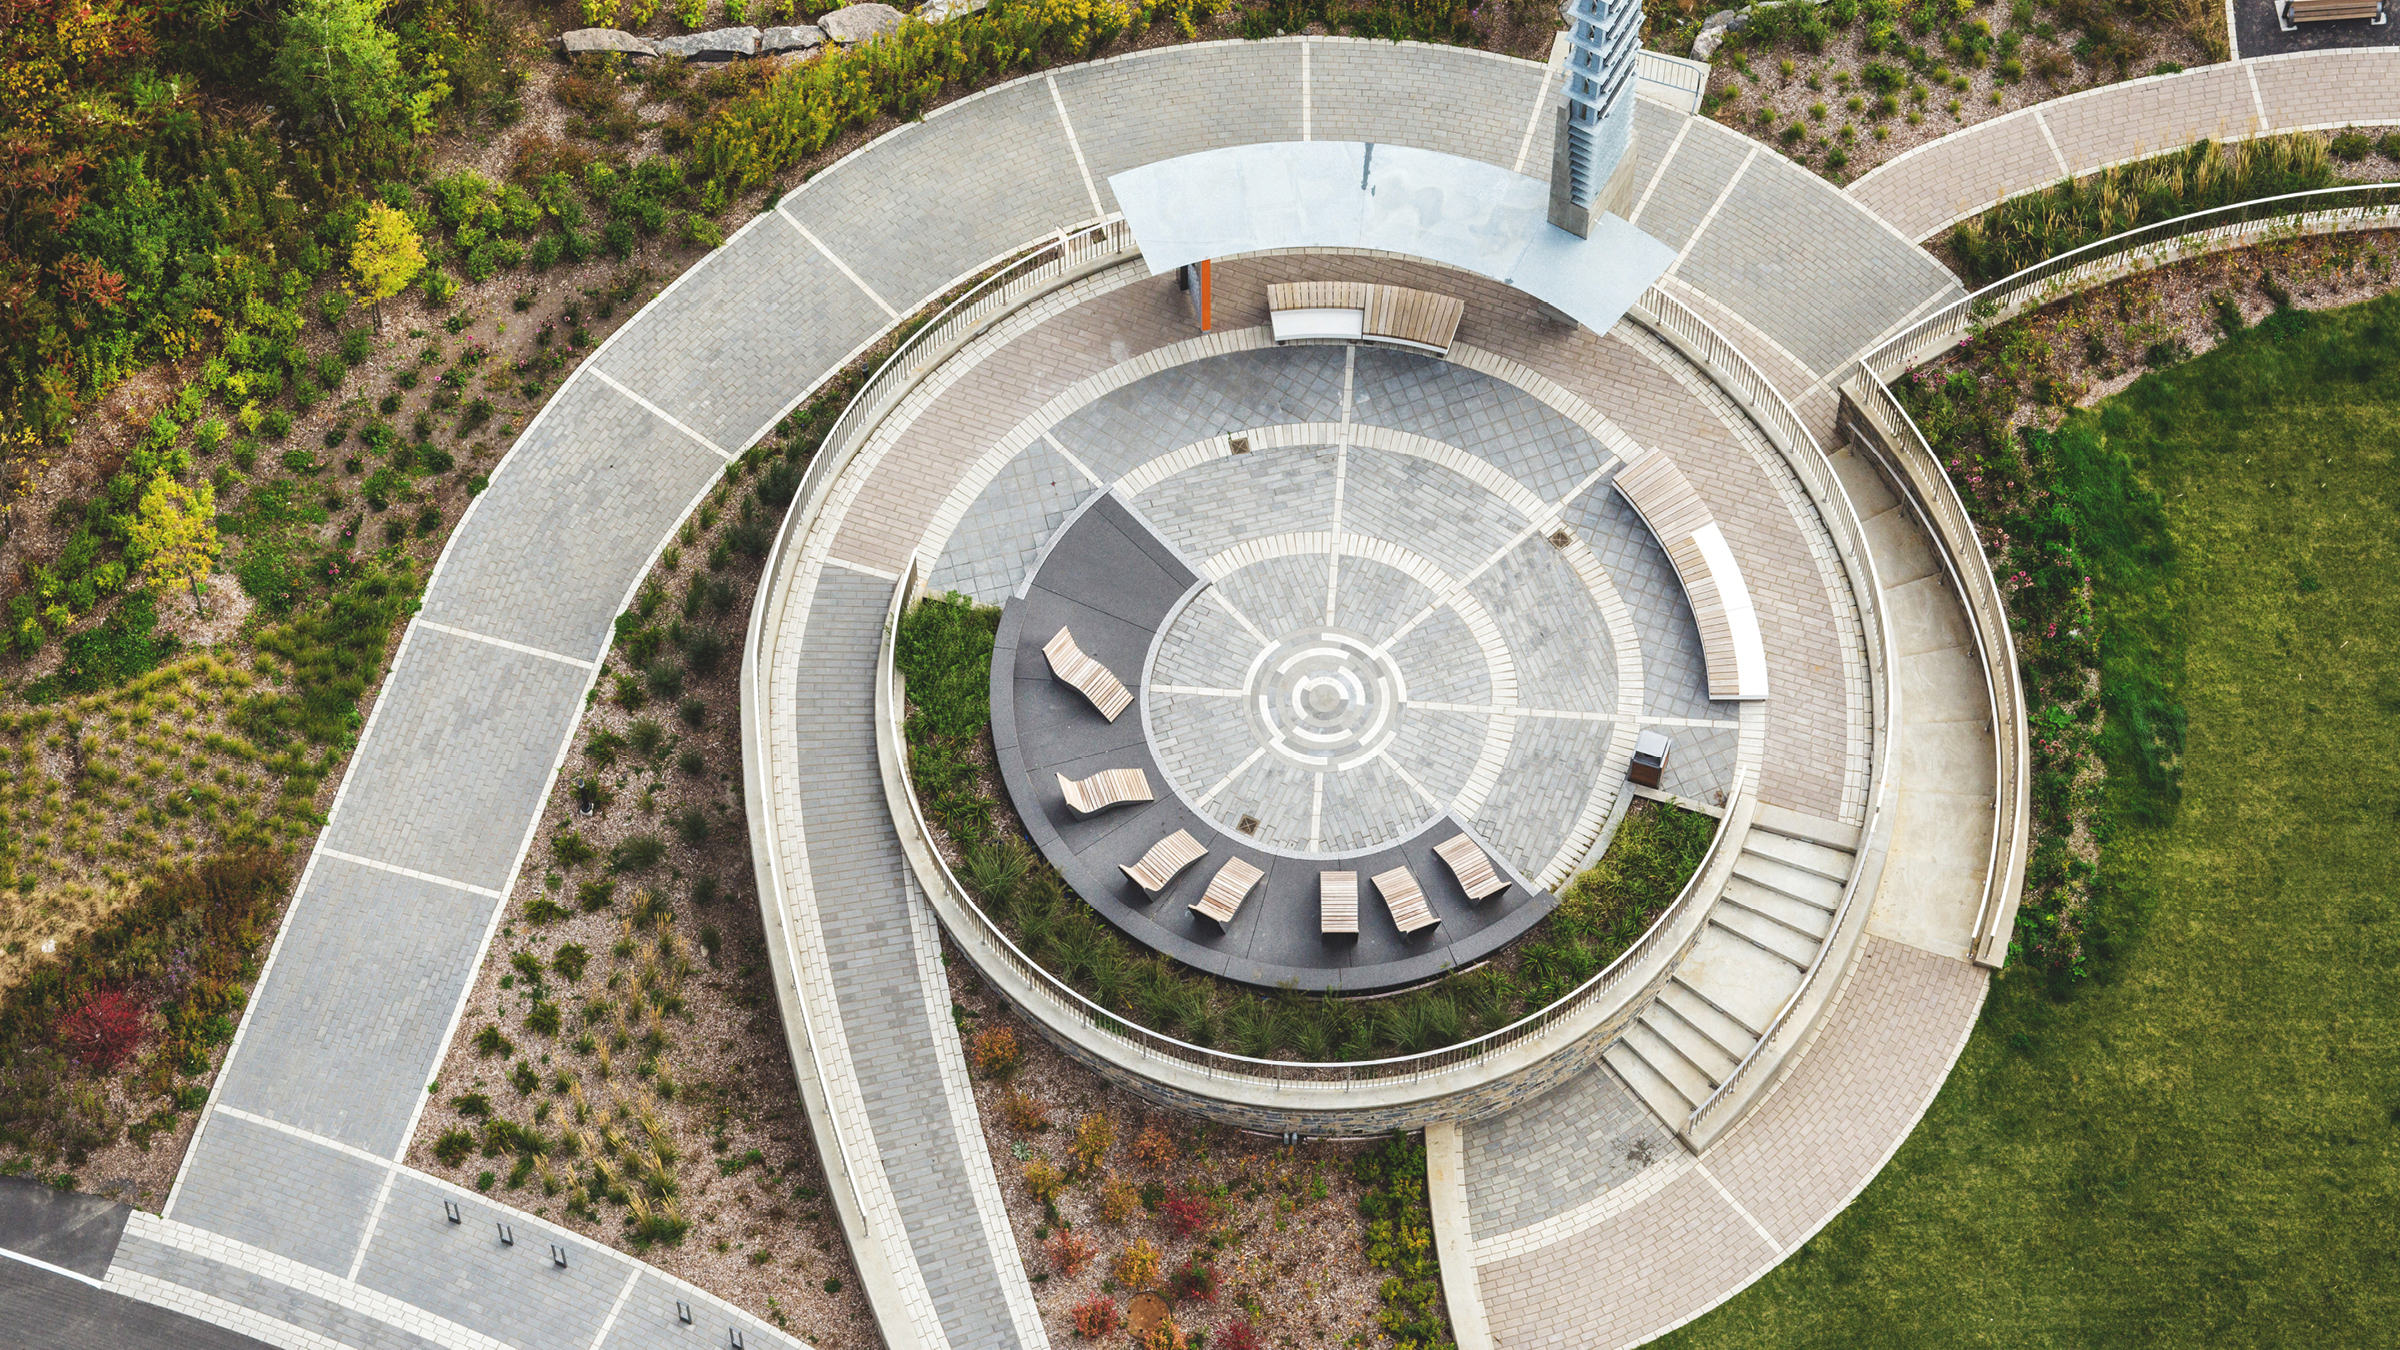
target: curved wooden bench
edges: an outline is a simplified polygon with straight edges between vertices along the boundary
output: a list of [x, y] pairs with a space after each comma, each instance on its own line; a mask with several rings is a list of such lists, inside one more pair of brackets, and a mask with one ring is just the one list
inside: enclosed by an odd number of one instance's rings
[[1353, 282], [1292, 282], [1268, 286], [1271, 323], [1278, 344], [1365, 342], [1444, 356], [1454, 342], [1465, 304], [1456, 298], [1403, 287]]
[[1104, 770], [1081, 780], [1068, 780], [1063, 774], [1056, 775], [1063, 796], [1070, 807], [1080, 814], [1087, 815], [1124, 803], [1153, 801], [1154, 796], [1145, 774], [1138, 768]]
[[1768, 686], [1762, 637], [1751, 596], [1728, 543], [1704, 501], [1666, 452], [1655, 450], [1617, 475], [1614, 487], [1632, 505], [1664, 547], [1687, 594], [1701, 638], [1711, 700], [1750, 700], [1767, 698]]
[[1118, 678], [1098, 661], [1081, 651], [1068, 628], [1062, 627], [1043, 648], [1054, 675], [1078, 690], [1112, 723], [1132, 702], [1132, 695]]

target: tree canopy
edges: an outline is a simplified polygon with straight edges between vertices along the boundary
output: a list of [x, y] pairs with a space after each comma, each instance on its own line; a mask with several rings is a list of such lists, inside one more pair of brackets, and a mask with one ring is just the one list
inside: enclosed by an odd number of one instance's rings
[[219, 551], [213, 487], [203, 482], [195, 491], [164, 472], [151, 480], [127, 529], [133, 549], [143, 556], [139, 576], [155, 585], [189, 587], [198, 612], [200, 604], [200, 584], [211, 571]]
[[393, 119], [405, 116], [409, 90], [401, 69], [398, 37], [377, 22], [378, 0], [303, 0], [284, 15], [271, 78], [295, 112], [329, 120], [346, 136], [368, 131], [380, 133]]

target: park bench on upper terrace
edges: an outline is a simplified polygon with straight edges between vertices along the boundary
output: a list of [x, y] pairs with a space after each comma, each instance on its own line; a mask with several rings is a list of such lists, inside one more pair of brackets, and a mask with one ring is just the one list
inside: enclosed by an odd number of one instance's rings
[[1445, 356], [1454, 340], [1465, 306], [1456, 298], [1395, 286], [1348, 282], [1272, 283], [1268, 288], [1273, 335], [1278, 344], [1361, 342]]

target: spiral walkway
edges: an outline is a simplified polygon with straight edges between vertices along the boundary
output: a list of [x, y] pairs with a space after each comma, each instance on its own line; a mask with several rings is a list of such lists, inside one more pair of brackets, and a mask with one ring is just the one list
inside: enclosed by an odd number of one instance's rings
[[[1030, 240], [1110, 212], [1109, 174], [1217, 145], [1317, 138], [1397, 142], [1537, 171], [1556, 67], [1413, 44], [1292, 39], [1169, 48], [1015, 80], [891, 132], [813, 179], [679, 279], [579, 368], [515, 445], [452, 538], [378, 700], [163, 1218], [131, 1214], [105, 1254], [37, 1273], [282, 1346], [621, 1346], [793, 1342], [658, 1271], [406, 1167], [406, 1143], [622, 609], [654, 554], [731, 458], [906, 312]], [[924, 404], [909, 425], [942, 455], [889, 456], [851, 481], [795, 554], [798, 632], [764, 680], [811, 709], [773, 722], [778, 762], [750, 765], [752, 807], [772, 793], [779, 827], [767, 900], [777, 983], [808, 1112], [885, 1339], [893, 1346], [1047, 1345], [968, 1097], [928, 908], [909, 891], [876, 775], [869, 689], [882, 614], [905, 561], [950, 539], [967, 470], [1058, 389], [1161, 352], [1157, 367], [1239, 351], [1256, 313], [1197, 341], [1173, 291], [1124, 286], [1113, 318], [1007, 353], [1009, 379]], [[1959, 612], [1915, 527], [1856, 464], [1836, 460], [1871, 534], [1899, 644], [1898, 818], [1868, 932], [1812, 1038], [1741, 1124], [1698, 1157], [1681, 1156], [1627, 1082], [1601, 1069], [1501, 1117], [1433, 1131], [1438, 1226], [1461, 1344], [1627, 1344], [1695, 1315], [1744, 1286], [1840, 1209], [1906, 1135], [1972, 1024], [1984, 978], [1955, 955], [1958, 842], [1944, 822], [1971, 816], [1976, 713], [1955, 677]], [[1641, 109], [1636, 223], [1679, 253], [1663, 288], [1721, 328], [1831, 446], [1837, 380], [1857, 353], [1959, 290], [1912, 241], [1992, 189], [1918, 176], [1982, 127], [1839, 192], [1754, 142], [1690, 115], [1691, 93], [1664, 90]], [[1840, 662], [1843, 588], [1812, 545], [1809, 518], [1731, 400], [1638, 328], [1564, 336], [1497, 288], [1469, 296], [1473, 346], [1656, 392], [1607, 412], [1638, 443], [1712, 444], [1762, 552], [1742, 560], [1772, 582], [1790, 696], [1742, 718], [1735, 754], [1757, 753], [1762, 801], [1801, 820], [1839, 825], [1853, 810], [1862, 709]], [[2393, 80], [2337, 77], [2333, 94], [2278, 118], [2386, 120]], [[2376, 55], [2332, 53], [2257, 72], [2262, 107], [2278, 72], [2345, 70]], [[179, 1344], [173, 1323], [121, 1318], [110, 1333], [126, 1343]], [[1007, 573], [1006, 558], [955, 553], [961, 584]], [[15, 1320], [30, 1344], [68, 1344], [66, 1324]]]

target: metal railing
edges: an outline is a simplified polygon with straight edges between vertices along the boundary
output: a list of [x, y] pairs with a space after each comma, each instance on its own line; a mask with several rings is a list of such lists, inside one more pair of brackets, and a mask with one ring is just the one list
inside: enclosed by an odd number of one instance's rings
[[1770, 1064], [1797, 1011], [1839, 949], [1867, 868], [1865, 863], [1886, 818], [1893, 737], [1888, 689], [1890, 633], [1878, 572], [1864, 542], [1863, 522], [1818, 442], [1788, 402], [1722, 332], [1672, 296], [1653, 287], [1634, 304], [1634, 316], [1701, 365], [1719, 387], [1737, 400], [1776, 446], [1828, 522], [1853, 579], [1869, 655], [1873, 737], [1867, 802], [1858, 848], [1832, 920], [1808, 970], [1743, 1059], [1689, 1115], [1681, 1135], [1688, 1140], [1702, 1139], [1714, 1116], [1730, 1107], [1755, 1073]]
[[2400, 227], [2400, 183], [2351, 185], [2286, 194], [2203, 210], [2129, 230], [2047, 259], [1968, 295], [1907, 328], [1870, 351], [1861, 363], [1881, 382], [1959, 345], [1986, 327], [2069, 294], [2146, 270], [2201, 255], [2302, 236]]
[[[1360, 1083], [1415, 1083], [1458, 1067], [1474, 1065], [1497, 1051], [1535, 1039], [1617, 991], [1635, 972], [1643, 970], [1706, 894], [1722, 887], [1717, 865], [1743, 805], [1747, 779], [1738, 771], [1727, 798], [1724, 820], [1694, 873], [1656, 921], [1608, 966], [1563, 997], [1505, 1027], [1435, 1050], [1375, 1060], [1341, 1061], [1288, 1061], [1235, 1054], [1186, 1042], [1142, 1026], [1095, 1003], [1029, 956], [990, 918], [935, 846], [908, 772], [904, 690], [895, 659], [897, 628], [922, 567], [915, 561], [894, 588], [878, 667], [886, 722], [877, 731], [893, 748], [909, 813], [904, 825], [912, 829], [957, 911], [966, 917], [971, 930], [952, 937], [978, 945], [981, 955], [1000, 960], [1028, 986], [1049, 998], [1046, 1021], [1059, 1017], [1132, 1048], [1145, 1059], [1172, 1061], [1219, 1080], [1248, 1079], [1265, 1086], [1341, 1088]], [[1576, 1031], [1576, 1036], [1616, 1034], [1606, 1022]], [[1627, 999], [1621, 1012], [1628, 1016], [1640, 1000]]]

